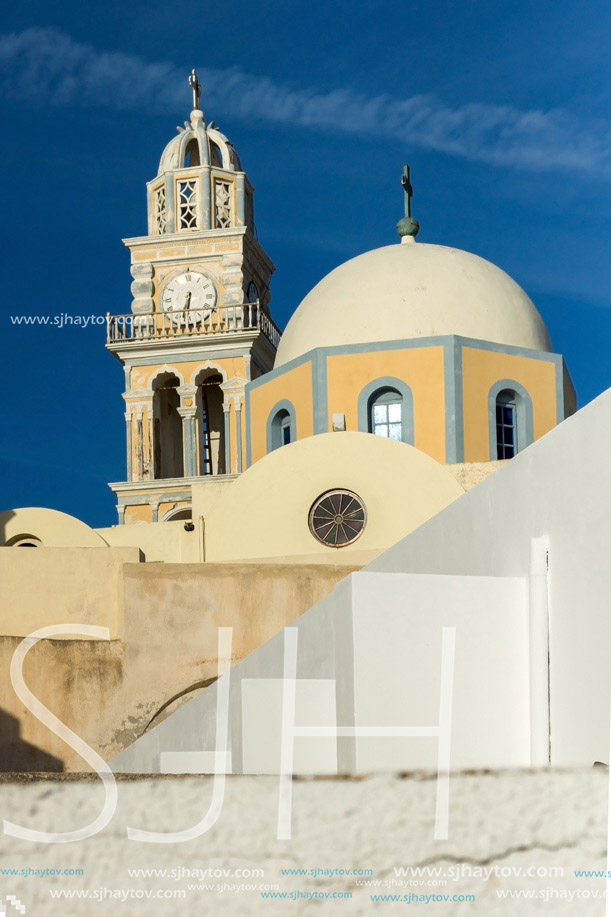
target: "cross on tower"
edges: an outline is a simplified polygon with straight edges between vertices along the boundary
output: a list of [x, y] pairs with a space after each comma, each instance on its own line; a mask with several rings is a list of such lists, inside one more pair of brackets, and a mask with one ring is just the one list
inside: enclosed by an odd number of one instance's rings
[[193, 110], [200, 110], [201, 86], [195, 69], [193, 69], [189, 77], [188, 81], [193, 91]]
[[411, 217], [411, 200], [413, 196], [413, 188], [410, 179], [410, 167], [406, 164], [403, 169], [403, 173], [401, 179], [401, 183], [404, 189], [405, 203], [405, 217]]

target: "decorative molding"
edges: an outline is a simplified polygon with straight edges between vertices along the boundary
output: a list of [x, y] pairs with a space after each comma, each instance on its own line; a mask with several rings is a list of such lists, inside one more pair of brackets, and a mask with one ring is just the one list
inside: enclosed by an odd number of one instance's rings
[[148, 381], [148, 388], [152, 391], [154, 391], [153, 386], [153, 382], [161, 375], [168, 373], [175, 375], [179, 379], [179, 383], [181, 386], [185, 384], [184, 378], [180, 371], [164, 362], [162, 367], [157, 368], [150, 377]]

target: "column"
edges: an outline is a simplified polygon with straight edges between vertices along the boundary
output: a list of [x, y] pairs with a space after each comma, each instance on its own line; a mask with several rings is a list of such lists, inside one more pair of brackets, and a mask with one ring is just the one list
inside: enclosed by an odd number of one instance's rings
[[196, 423], [196, 414], [197, 410], [195, 406], [177, 408], [182, 419], [183, 437], [184, 477], [193, 477], [197, 475], [196, 462], [196, 435], [195, 431]]
[[215, 224], [214, 213], [214, 202], [211, 195], [212, 191], [211, 171], [209, 166], [203, 166], [200, 174], [201, 214], [201, 229], [205, 230], [214, 228]]
[[225, 458], [225, 474], [231, 474], [231, 443], [230, 420], [230, 415], [231, 403], [227, 399], [223, 404], [224, 424], [224, 436]]
[[237, 398], [234, 402], [235, 409], [236, 425], [237, 451], [237, 473], [241, 475], [242, 469], [242, 444], [241, 405], [241, 399]]
[[144, 480], [144, 447], [143, 424], [143, 413], [141, 405], [137, 410], [137, 452], [138, 474], [138, 480]]
[[236, 217], [235, 221], [236, 225], [241, 226], [246, 225], [245, 177], [244, 173], [236, 173]]
[[132, 454], [132, 416], [130, 411], [125, 412], [126, 430], [126, 481], [133, 481]]

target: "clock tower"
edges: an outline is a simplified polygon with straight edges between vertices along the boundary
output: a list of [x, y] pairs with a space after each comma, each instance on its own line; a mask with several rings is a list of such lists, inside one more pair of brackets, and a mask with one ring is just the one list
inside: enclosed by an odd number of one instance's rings
[[272, 368], [280, 334], [269, 313], [270, 279], [275, 267], [255, 237], [253, 188], [231, 143], [212, 122], [206, 124], [200, 105], [200, 87], [194, 70], [189, 80], [194, 96], [193, 112], [163, 152], [157, 176], [147, 184], [148, 235], [124, 240], [131, 254], [132, 298], [130, 314], [108, 316], [108, 349], [122, 362], [125, 373], [127, 480], [110, 485], [117, 497], [120, 523], [153, 522], [190, 517], [192, 480], [226, 481], [243, 471], [245, 450], [244, 385]]

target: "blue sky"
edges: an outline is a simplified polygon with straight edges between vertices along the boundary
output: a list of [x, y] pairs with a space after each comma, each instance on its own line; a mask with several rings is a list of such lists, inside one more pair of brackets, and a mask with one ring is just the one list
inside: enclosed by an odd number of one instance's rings
[[610, 40], [611, 12], [608, 2], [563, 0], [428, 0], [331, 3], [318, 0], [238, 0], [234, 6], [207, 1], [176, 5], [158, 2], [52, 3], [31, 1], [5, 8], [0, 36], [0, 103], [4, 217], [1, 225], [3, 354], [5, 390], [0, 458], [3, 507], [41, 504], [73, 513], [93, 525], [113, 524], [117, 517], [107, 481], [124, 479], [123, 373], [117, 361], [104, 350], [104, 329], [14, 327], [10, 314], [96, 314], [129, 312], [129, 259], [120, 239], [145, 232], [145, 182], [155, 175], [160, 152], [190, 111], [187, 73], [196, 65], [203, 81], [203, 110], [232, 140], [256, 189], [255, 210], [260, 240], [276, 264], [271, 309], [281, 327], [310, 288], [340, 261], [395, 240], [394, 224], [402, 214], [401, 169], [409, 161], [415, 190], [413, 210], [421, 225], [420, 240], [456, 246], [481, 254], [510, 273], [527, 291], [545, 317], [556, 350], [565, 355], [582, 405], [611, 384], [607, 353], [611, 327], [608, 226], [611, 207]]

